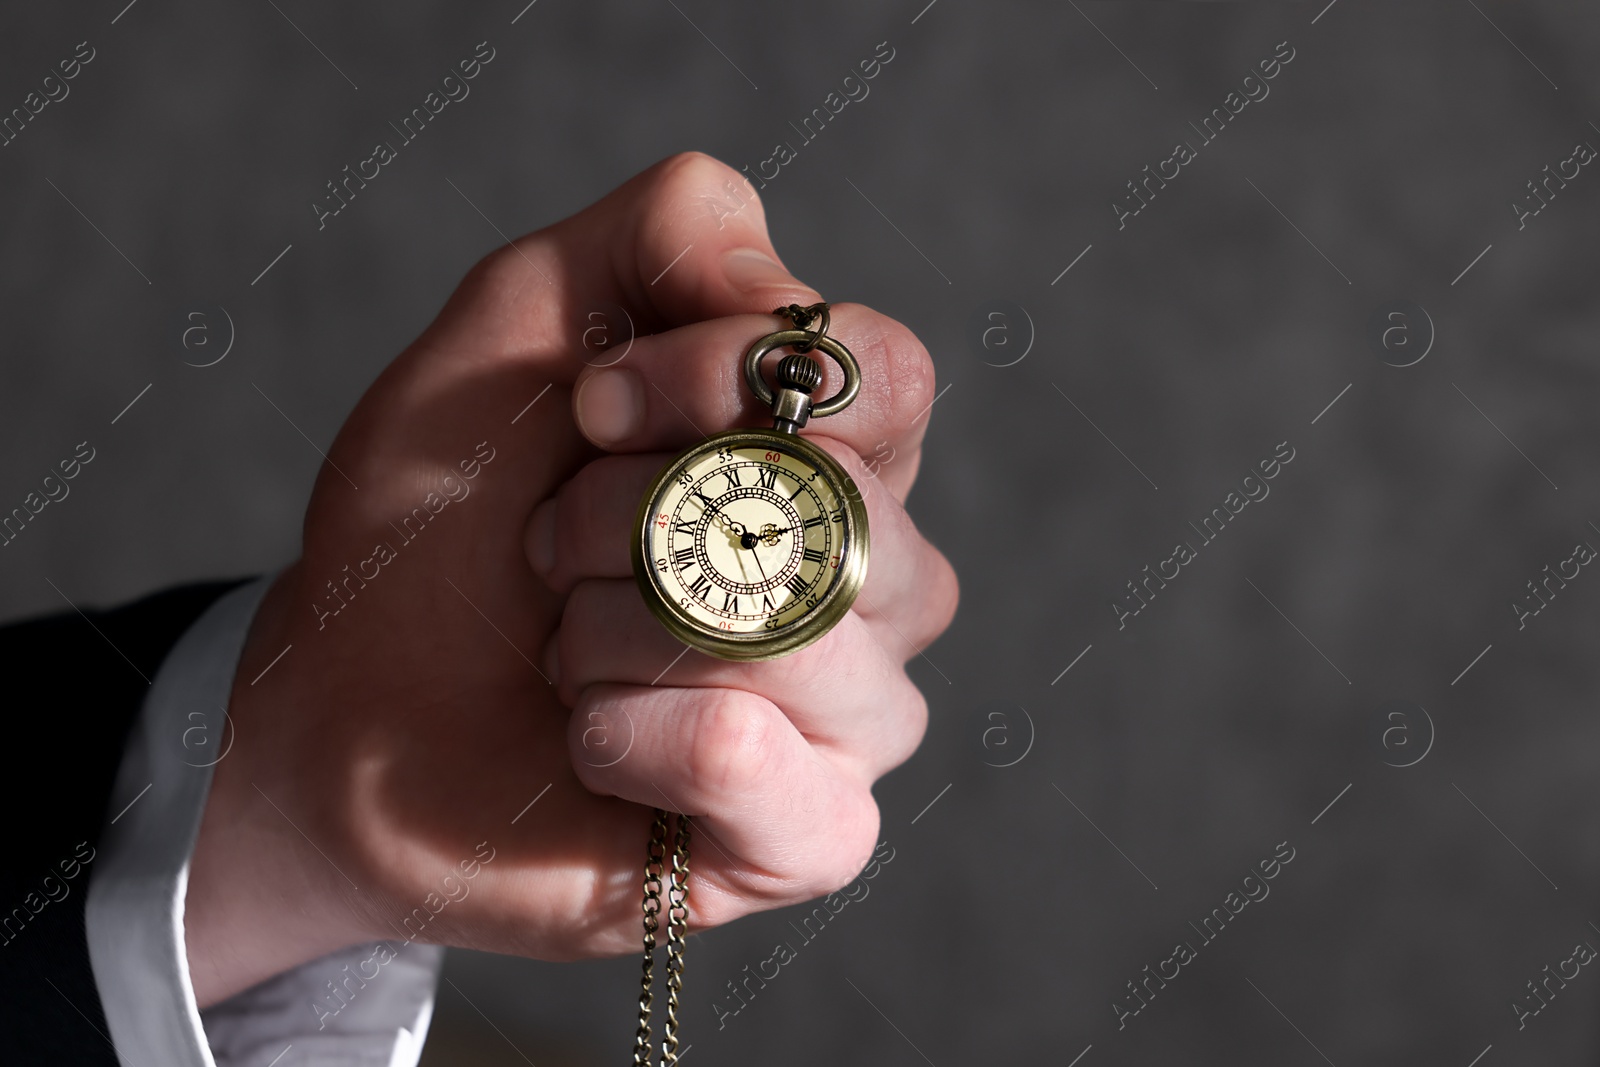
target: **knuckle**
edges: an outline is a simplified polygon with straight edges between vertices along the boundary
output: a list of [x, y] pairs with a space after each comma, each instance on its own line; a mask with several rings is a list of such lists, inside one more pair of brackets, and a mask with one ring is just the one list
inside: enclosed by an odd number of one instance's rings
[[844, 638], [836, 627], [814, 644], [794, 654], [742, 666], [747, 676], [759, 680], [759, 684], [751, 687], [769, 694], [784, 694], [800, 692], [815, 685], [820, 673], [835, 669], [840, 662], [848, 662], [848, 647], [838, 644]]
[[705, 690], [687, 741], [686, 768], [692, 788], [701, 795], [723, 801], [750, 793], [762, 785], [776, 756], [779, 740], [772, 716], [759, 698], [738, 690]]
[[891, 733], [891, 739], [881, 754], [878, 776], [885, 774], [907, 761], [919, 747], [926, 733], [929, 721], [929, 710], [927, 700], [918, 687], [902, 671], [901, 684], [900, 714], [903, 720], [900, 727]]
[[733, 168], [707, 153], [697, 150], [687, 150], [668, 156], [658, 165], [660, 178], [664, 181], [683, 182], [691, 184], [703, 182], [715, 182], [724, 176], [736, 174]]
[[688, 209], [692, 211], [708, 202], [725, 200], [731, 186], [741, 198], [753, 198], [759, 206], [760, 201], [750, 180], [731, 166], [702, 151], [684, 151], [668, 157], [654, 167], [643, 205], [645, 220], [665, 206], [670, 210]]
[[878, 839], [880, 812], [868, 789], [853, 790], [836, 825], [829, 825], [826, 840], [823, 844], [824, 854], [815, 860], [806, 889], [810, 896], [824, 896], [840, 891], [854, 881], [871, 857]]
[[531, 241], [524, 237], [510, 243], [502, 244], [479, 259], [469, 270], [459, 289], [478, 298], [492, 301], [503, 298], [519, 290], [531, 272], [530, 260], [535, 259]]
[[918, 614], [923, 631], [921, 644], [928, 644], [944, 633], [953, 621], [960, 601], [960, 585], [957, 573], [947, 557], [931, 544], [925, 544], [926, 558], [921, 571], [926, 575], [927, 602], [924, 610]]

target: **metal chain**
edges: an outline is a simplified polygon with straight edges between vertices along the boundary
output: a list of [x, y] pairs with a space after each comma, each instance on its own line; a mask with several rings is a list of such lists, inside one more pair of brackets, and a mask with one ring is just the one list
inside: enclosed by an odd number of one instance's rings
[[688, 865], [690, 834], [690, 820], [688, 816], [679, 814], [669, 883], [667, 890], [667, 988], [668, 992], [667, 1019], [663, 1029], [662, 1062], [665, 1067], [672, 1067], [678, 1062], [678, 1004], [683, 982], [685, 938], [687, 930]]
[[654, 810], [654, 819], [648, 844], [643, 880], [644, 894], [642, 903], [644, 932], [641, 989], [639, 1004], [639, 1021], [634, 1052], [634, 1064], [638, 1067], [649, 1067], [652, 1053], [650, 1019], [653, 1002], [652, 990], [654, 957], [657, 944], [656, 935], [659, 923], [661, 881], [666, 853], [666, 812], [660, 808]]
[[[689, 817], [679, 814], [666, 889], [667, 905], [667, 1017], [663, 1029], [662, 1064], [671, 1067], [678, 1062], [678, 1010], [684, 967], [684, 951], [687, 928], [688, 866], [691, 828]], [[639, 1022], [634, 1050], [634, 1067], [650, 1067], [652, 1053], [650, 1020], [653, 1003], [653, 966], [660, 922], [662, 881], [667, 861], [667, 811], [657, 808], [654, 813], [644, 870], [642, 907], [644, 932]]]

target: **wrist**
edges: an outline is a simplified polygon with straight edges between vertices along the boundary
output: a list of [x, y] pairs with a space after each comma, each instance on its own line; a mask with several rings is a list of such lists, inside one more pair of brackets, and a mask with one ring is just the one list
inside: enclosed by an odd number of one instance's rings
[[301, 832], [306, 820], [294, 813], [303, 802], [295, 786], [298, 771], [282, 742], [294, 727], [288, 716], [300, 705], [283, 683], [288, 670], [272, 685], [272, 672], [285, 666], [272, 661], [291, 643], [289, 619], [299, 572], [298, 564], [279, 574], [258, 610], [237, 667], [227, 709], [234, 736], [228, 755], [216, 764], [189, 867], [184, 910], [184, 936], [190, 975], [198, 1005], [204, 1008], [272, 976], [363, 938], [343, 899], [349, 886]]

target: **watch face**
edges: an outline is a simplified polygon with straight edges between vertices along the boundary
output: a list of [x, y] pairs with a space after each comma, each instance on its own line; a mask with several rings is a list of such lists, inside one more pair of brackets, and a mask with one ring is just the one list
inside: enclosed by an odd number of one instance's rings
[[864, 573], [866, 542], [865, 512], [852, 482], [829, 456], [798, 437], [771, 432], [744, 431], [718, 436], [675, 460], [662, 475], [644, 505], [636, 562], [651, 605], [674, 633], [707, 651], [733, 658], [764, 658], [799, 649], [820, 636], [849, 609]]

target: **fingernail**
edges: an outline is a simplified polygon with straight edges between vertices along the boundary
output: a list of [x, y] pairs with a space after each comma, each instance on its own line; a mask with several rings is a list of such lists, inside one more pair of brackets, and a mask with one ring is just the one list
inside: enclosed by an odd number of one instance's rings
[[574, 400], [576, 418], [582, 432], [594, 443], [603, 447], [623, 442], [636, 433], [643, 425], [645, 400], [642, 379], [631, 369], [619, 367], [603, 370], [587, 379], [580, 388]]
[[536, 509], [529, 526], [527, 548], [529, 561], [536, 573], [547, 578], [555, 566], [556, 515], [557, 503], [548, 501]]
[[794, 287], [796, 283], [792, 275], [769, 256], [753, 248], [738, 248], [725, 253], [722, 262], [725, 275], [735, 288], [747, 292], [762, 288], [779, 287]]

